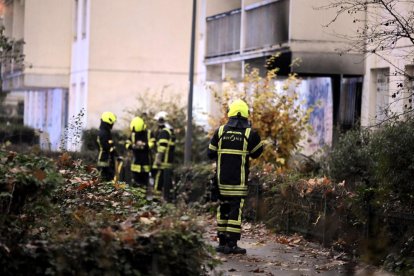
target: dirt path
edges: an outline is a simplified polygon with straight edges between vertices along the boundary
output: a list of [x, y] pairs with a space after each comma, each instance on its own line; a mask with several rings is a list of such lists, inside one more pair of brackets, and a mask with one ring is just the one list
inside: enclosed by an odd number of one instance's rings
[[[246, 222], [243, 226], [242, 239], [239, 243], [239, 246], [247, 249], [247, 255], [226, 255], [219, 252], [216, 256], [222, 263], [209, 275], [320, 275], [358, 275], [363, 276], [367, 275], [384, 276], [393, 275], [362, 264], [355, 265], [348, 262], [344, 254], [337, 253], [333, 253], [329, 250], [322, 247], [318, 244], [309, 242], [297, 235], [288, 236], [272, 233], [262, 225], [253, 225]], [[213, 246], [217, 246], [217, 241], [215, 227], [215, 221], [212, 217], [205, 219], [207, 230], [206, 238]]]

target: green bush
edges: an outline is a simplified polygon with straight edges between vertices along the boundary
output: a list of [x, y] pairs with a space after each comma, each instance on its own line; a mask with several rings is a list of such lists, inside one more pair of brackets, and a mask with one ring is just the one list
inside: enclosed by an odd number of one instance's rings
[[386, 256], [386, 266], [395, 271], [405, 270], [412, 271], [413, 257], [412, 252], [408, 253], [412, 247], [413, 234], [412, 220], [414, 193], [414, 180], [412, 176], [414, 172], [414, 118], [403, 121], [395, 121], [384, 124], [379, 129], [373, 130], [351, 131], [346, 133], [332, 151], [329, 158], [329, 175], [338, 181], [345, 180], [345, 185], [350, 196], [346, 200], [348, 217], [352, 217], [352, 225], [361, 225], [365, 228], [367, 238], [366, 247], [363, 251], [374, 262], [382, 261]]
[[[147, 201], [143, 190], [131, 187], [123, 183], [115, 186], [110, 182], [100, 183], [97, 170], [92, 166], [84, 165], [81, 160], [75, 160], [67, 152], [54, 160], [37, 156], [0, 151], [1, 170], [0, 179], [1, 188], [5, 188], [1, 195], [7, 193], [7, 200], [18, 198], [17, 190], [9, 191], [9, 183], [16, 183], [16, 187], [22, 185], [25, 193], [37, 196], [27, 197], [21, 208], [17, 211], [1, 213], [0, 234], [0, 275], [43, 275], [47, 274], [74, 275], [201, 275], [214, 263], [210, 256], [212, 249], [203, 241], [202, 228], [197, 220], [189, 211], [177, 209], [173, 206]], [[28, 187], [27, 183], [40, 184]], [[34, 170], [34, 180], [29, 174]]]
[[[414, 201], [414, 151], [414, 119], [403, 121], [387, 124], [374, 134], [370, 144], [370, 148], [373, 153], [374, 159], [374, 164], [372, 170], [373, 176], [380, 190], [378, 192], [389, 201], [401, 201], [402, 204], [409, 205]], [[391, 208], [395, 210], [395, 206]], [[413, 210], [408, 210], [412, 212]]]
[[[99, 150], [97, 142], [97, 137], [99, 130], [95, 128], [91, 128], [93, 129], [84, 130], [82, 134], [82, 143], [81, 152], [95, 152], [96, 154], [96, 160], [97, 158], [98, 152]], [[112, 137], [115, 143], [115, 145], [116, 149], [119, 154], [125, 154], [125, 143], [128, 138], [128, 135], [123, 131], [117, 130], [113, 130], [112, 133]]]
[[[149, 98], [139, 97], [137, 100], [137, 106], [127, 111], [127, 115], [125, 119], [129, 125], [131, 119], [136, 116], [141, 116], [144, 120], [148, 128], [154, 131], [157, 129], [157, 122], [153, 119], [156, 113], [160, 111], [166, 111], [168, 114], [168, 123], [174, 128], [176, 137], [175, 156], [175, 164], [183, 164], [184, 156], [184, 150], [186, 127], [186, 107], [179, 104], [177, 97], [168, 99], [162, 98]], [[198, 125], [193, 122], [192, 126], [193, 130], [192, 137], [192, 146], [191, 150], [192, 156], [192, 162], [196, 163], [198, 162], [207, 161], [207, 152], [209, 141], [207, 133], [204, 128]]]
[[371, 133], [366, 130], [350, 130], [340, 137], [338, 143], [328, 155], [328, 161], [329, 175], [335, 180], [339, 182], [344, 180], [348, 183], [356, 184], [357, 183], [369, 184], [372, 180], [372, 176], [370, 172], [373, 160], [372, 159], [370, 145]]
[[8, 125], [6, 124], [0, 124], [0, 143], [4, 143], [8, 141], [12, 143], [13, 144], [23, 144], [21, 143], [32, 145], [38, 144], [38, 138], [35, 134], [35, 133], [34, 129], [23, 125], [13, 124]]
[[24, 207], [26, 203], [50, 195], [58, 185], [62, 183], [63, 179], [57, 171], [56, 165], [49, 159], [32, 154], [24, 155], [6, 151], [0, 149], [0, 197], [0, 209], [3, 214], [13, 213], [18, 214]]
[[400, 210], [409, 205], [414, 199], [414, 180], [412, 176], [414, 173], [414, 137], [412, 134], [414, 131], [414, 118], [409, 120], [389, 123], [377, 130], [371, 132], [367, 130], [356, 131], [356, 130], [348, 132], [340, 138], [339, 142], [331, 152], [328, 159], [329, 167], [328, 174], [334, 179], [339, 182], [343, 180], [357, 192], [357, 196], [364, 200], [368, 198], [375, 199], [380, 205], [387, 204], [394, 202], [399, 202], [400, 206], [392, 206], [391, 209], [400, 208]]
[[210, 180], [214, 174], [214, 169], [212, 163], [201, 163], [199, 164], [193, 164], [188, 166], [184, 165], [182, 166], [178, 166], [175, 171], [175, 175], [177, 176], [176, 183], [176, 190], [177, 196], [183, 199], [188, 203], [193, 202], [204, 202], [207, 198], [209, 191], [210, 184]]

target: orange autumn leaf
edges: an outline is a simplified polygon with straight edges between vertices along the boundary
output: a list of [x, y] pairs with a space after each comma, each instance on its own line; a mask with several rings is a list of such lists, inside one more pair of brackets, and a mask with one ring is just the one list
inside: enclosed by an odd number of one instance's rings
[[37, 180], [42, 181], [46, 178], [47, 174], [42, 170], [40, 169], [36, 169], [32, 174]]

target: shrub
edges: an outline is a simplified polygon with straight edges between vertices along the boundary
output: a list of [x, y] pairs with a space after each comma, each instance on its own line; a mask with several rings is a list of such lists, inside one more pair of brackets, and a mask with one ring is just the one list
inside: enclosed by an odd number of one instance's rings
[[33, 145], [38, 143], [38, 138], [35, 134], [35, 133], [34, 129], [23, 125], [12, 124], [10, 125], [4, 124], [0, 124], [0, 143], [3, 143], [8, 141], [14, 144], [22, 144], [22, 143], [26, 144]]
[[344, 180], [348, 183], [360, 183], [369, 184], [372, 180], [372, 175], [370, 175], [373, 160], [372, 159], [370, 145], [371, 133], [367, 130], [350, 130], [340, 137], [338, 142], [328, 155], [327, 163], [330, 177], [339, 182]]
[[214, 174], [214, 169], [211, 163], [201, 163], [199, 164], [194, 164], [187, 166], [185, 165], [177, 167], [175, 171], [177, 178], [176, 182], [177, 184], [177, 196], [183, 199], [189, 203], [200, 202], [204, 202], [209, 193], [210, 181]]
[[[414, 141], [414, 119], [391, 123], [386, 125], [376, 132], [372, 140], [370, 147], [374, 155], [374, 165], [371, 172], [380, 189], [381, 195], [387, 198], [388, 201], [401, 201], [402, 204], [409, 205], [414, 201]], [[392, 209], [395, 209], [395, 205]]]
[[[135, 108], [129, 109], [127, 111], [127, 116], [123, 119], [128, 122], [128, 126], [133, 117], [137, 116], [141, 116], [144, 120], [148, 128], [155, 132], [157, 128], [157, 122], [153, 119], [156, 113], [160, 111], [165, 111], [169, 114], [168, 123], [174, 128], [176, 137], [175, 156], [175, 163], [182, 164], [184, 157], [184, 149], [186, 126], [186, 110], [185, 106], [180, 105], [176, 97], [172, 96], [170, 99], [156, 97], [154, 98], [147, 98], [141, 97], [137, 98], [137, 104]], [[191, 153], [192, 158], [191, 162], [201, 162], [207, 160], [207, 151], [209, 140], [206, 132], [203, 127], [198, 125], [193, 122], [192, 145]], [[129, 129], [127, 131], [129, 134]]]
[[[262, 139], [267, 143], [261, 158], [257, 161], [251, 163], [271, 164], [275, 167], [279, 167], [285, 168], [293, 152], [297, 149], [305, 131], [311, 129], [310, 125], [308, 124], [312, 108], [304, 110], [299, 103], [299, 96], [295, 89], [300, 82], [296, 74], [292, 74], [286, 79], [283, 87], [278, 90], [275, 83], [277, 79], [277, 69], [268, 70], [265, 77], [261, 77], [257, 68], [251, 69], [247, 68], [245, 76], [240, 84], [230, 79], [224, 88], [222, 92], [212, 91], [220, 108], [220, 117], [211, 119], [211, 124], [214, 130], [220, 125], [227, 122], [227, 111], [230, 100], [238, 98], [244, 99], [252, 110], [251, 115], [249, 117], [253, 127], [258, 131]], [[271, 62], [276, 57], [272, 57], [269, 62]]]
[[412, 134], [414, 130], [414, 120], [410, 118], [404, 121], [390, 121], [384, 124], [379, 129], [373, 130], [350, 131], [341, 137], [338, 144], [332, 151], [329, 158], [329, 174], [339, 181], [345, 180], [345, 184], [351, 196], [346, 198], [348, 216], [352, 217], [352, 225], [363, 225], [367, 239], [364, 243], [365, 247], [362, 252], [370, 261], [381, 262], [386, 256], [386, 267], [396, 271], [412, 271], [413, 257], [412, 253], [413, 227], [412, 220], [414, 192], [414, 184], [412, 176], [414, 172], [414, 138]]
[[56, 165], [49, 159], [32, 154], [25, 155], [0, 150], [0, 194], [0, 205], [1, 213], [5, 214], [12, 213], [17, 214], [21, 212], [27, 202], [31, 202], [40, 198], [49, 196], [58, 185], [62, 183], [63, 179], [57, 172]]
[[[84, 130], [82, 133], [82, 143], [81, 152], [95, 152], [96, 154], [96, 160], [97, 158], [97, 154], [99, 150], [97, 142], [97, 137], [99, 130], [95, 128], [91, 128], [93, 129]], [[128, 136], [125, 131], [113, 130], [112, 131], [112, 137], [114, 141], [116, 144], [115, 145], [116, 149], [119, 154], [125, 154], [125, 143], [128, 138]]]
[[[92, 166], [84, 165], [81, 160], [75, 160], [66, 152], [53, 162], [48, 158], [0, 152], [0, 159], [5, 169], [7, 178], [0, 177], [2, 186], [7, 186], [12, 175], [6, 173], [16, 167], [43, 168], [46, 175], [36, 173], [35, 176], [43, 178], [45, 184], [36, 186], [37, 192], [44, 192], [44, 196], [33, 197], [25, 207], [16, 212], [1, 216], [0, 233], [0, 274], [5, 275], [42, 275], [49, 274], [104, 275], [201, 275], [213, 262], [210, 257], [212, 250], [203, 240], [201, 225], [189, 211], [179, 210], [172, 206], [147, 201], [143, 190], [130, 187], [123, 183], [115, 186], [110, 182], [99, 182], [98, 171]], [[26, 179], [18, 174], [15, 179], [16, 183]], [[55, 181], [50, 177], [56, 175]], [[26, 193], [32, 190], [27, 188]]]
[[[414, 181], [412, 177], [414, 170], [414, 138], [412, 134], [414, 130], [414, 120], [410, 119], [406, 121], [391, 122], [376, 131], [360, 130], [349, 131], [340, 138], [339, 142], [331, 152], [328, 159], [329, 175], [337, 181], [345, 180], [347, 184], [353, 186], [356, 191], [359, 191], [358, 195], [364, 194], [372, 199], [380, 200], [379, 205], [390, 204], [394, 201], [401, 203], [400, 206], [405, 205], [409, 206], [414, 198]], [[389, 208], [395, 210], [398, 206], [393, 206]], [[362, 200], [367, 197], [361, 196]]]

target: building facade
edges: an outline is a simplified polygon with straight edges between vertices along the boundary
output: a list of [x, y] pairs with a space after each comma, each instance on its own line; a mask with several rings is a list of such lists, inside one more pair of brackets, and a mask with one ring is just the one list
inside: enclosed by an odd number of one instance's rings
[[[260, 70], [260, 74], [264, 76], [269, 67], [266, 62], [272, 55], [281, 54], [270, 68], [279, 68], [279, 77], [282, 81], [291, 73], [296, 72], [303, 80], [302, 85], [298, 88], [299, 92], [311, 104], [322, 99], [323, 105], [315, 110], [311, 119], [315, 129], [319, 132], [315, 138], [315, 142], [308, 153], [314, 152], [318, 148], [324, 144], [331, 144], [334, 135], [333, 126], [338, 125], [345, 130], [356, 124], [360, 118], [361, 110], [362, 78], [364, 71], [364, 59], [362, 53], [350, 52], [340, 55], [337, 50], [346, 44], [345, 40], [333, 35], [333, 32], [349, 34], [356, 30], [357, 26], [352, 23], [352, 17], [340, 18], [328, 28], [323, 27], [330, 18], [335, 18], [335, 11], [317, 9], [330, 2], [327, 0], [236, 0], [228, 1], [210, 0], [203, 2], [205, 7], [206, 33], [206, 48], [204, 53], [206, 69], [205, 81], [218, 84], [225, 83], [228, 77], [237, 81], [242, 79], [246, 64]], [[300, 61], [298, 66], [289, 66], [296, 60]]]
[[[363, 91], [362, 106], [362, 115], [361, 122], [363, 126], [377, 126], [391, 117], [396, 114], [408, 114], [412, 113], [413, 105], [414, 81], [414, 36], [413, 21], [414, 1], [394, 1], [392, 8], [407, 26], [407, 29], [412, 31], [411, 35], [411, 39], [395, 36], [394, 38], [390, 37], [386, 41], [390, 42], [386, 50], [382, 51], [380, 50], [376, 53], [368, 53], [366, 57]], [[384, 27], [387, 21], [395, 20], [389, 11], [383, 9], [374, 11], [372, 9], [368, 11], [374, 16], [368, 17], [373, 24], [382, 22]], [[397, 30], [397, 26], [392, 24], [390, 28]], [[398, 37], [398, 41], [392, 43], [392, 39]]]
[[[24, 53], [24, 60], [5, 62], [2, 66], [3, 91], [24, 93], [24, 123], [45, 133], [48, 142], [43, 147], [54, 149], [65, 148], [77, 151], [80, 145], [80, 133], [84, 128], [98, 127], [100, 114], [105, 111], [112, 111], [122, 118], [124, 110], [135, 107], [138, 96], [153, 98], [165, 97], [165, 93], [172, 94], [186, 104], [188, 85], [192, 1], [179, 0], [175, 1], [161, 0], [144, 1], [128, 0], [119, 1], [101, 0], [3, 0], [2, 6], [5, 34], [15, 40], [15, 50]], [[298, 89], [310, 102], [321, 97], [325, 103], [315, 119], [318, 125], [324, 120], [322, 143], [329, 143], [335, 138], [334, 125], [347, 130], [361, 121], [361, 125], [370, 125], [382, 120], [380, 110], [391, 102], [393, 92], [402, 81], [407, 89], [413, 86], [412, 80], [402, 80], [393, 74], [393, 64], [410, 72], [414, 72], [413, 60], [401, 57], [409, 43], [400, 45], [390, 53], [388, 62], [373, 55], [365, 56], [361, 53], [351, 51], [340, 55], [337, 50], [346, 47], [347, 40], [334, 34], [351, 35], [364, 23], [354, 24], [349, 16], [341, 17], [327, 28], [323, 27], [336, 15], [336, 10], [317, 9], [327, 4], [331, 0], [199, 0], [197, 12], [195, 93], [193, 98], [196, 117], [200, 123], [207, 124], [207, 115], [216, 113], [214, 102], [206, 86], [210, 84], [223, 85], [229, 76], [236, 81], [243, 79], [245, 65], [258, 68], [263, 76], [266, 72], [265, 61], [277, 52], [281, 55], [272, 66], [280, 68], [279, 77], [281, 81], [293, 72], [298, 73], [304, 82]], [[408, 98], [391, 106], [397, 111], [413, 102]], [[300, 66], [289, 66], [294, 60], [300, 60]], [[410, 6], [401, 8], [407, 11], [414, 9]]]
[[61, 147], [77, 151], [80, 147], [80, 132], [84, 129], [98, 126], [102, 112], [111, 111], [118, 115], [120, 123], [116, 127], [124, 127], [121, 119], [126, 109], [135, 108], [138, 96], [154, 98], [166, 96], [161, 93], [173, 95], [185, 104], [188, 91], [188, 79], [190, 48], [192, 2], [183, 0], [173, 1], [163, 0], [144, 1], [128, 0], [119, 1], [101, 0], [4, 0], [3, 0], [6, 35], [23, 42], [15, 47], [21, 47], [25, 58], [21, 64], [10, 63], [3, 70], [3, 91], [23, 91], [25, 95], [25, 124], [48, 133], [50, 140], [50, 148], [55, 150]]
[[24, 55], [24, 59], [18, 59], [17, 61], [3, 62], [2, 67], [2, 78], [3, 90], [13, 92], [19, 91], [24, 92], [24, 123], [41, 131], [48, 134], [48, 139], [43, 142], [42, 146], [47, 149], [54, 145], [60, 144], [61, 134], [67, 120], [67, 113], [61, 111], [67, 108], [69, 72], [71, 45], [70, 47], [70, 27], [71, 17], [65, 11], [70, 8], [70, 2], [49, 0], [43, 1], [39, 6], [37, 1], [22, 1], [3, 1], [4, 9], [3, 22], [5, 29], [5, 35], [14, 39], [14, 51]]

